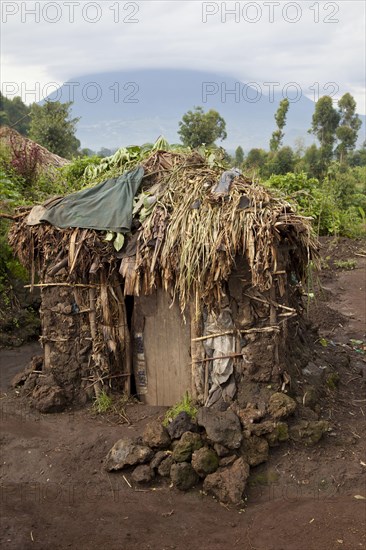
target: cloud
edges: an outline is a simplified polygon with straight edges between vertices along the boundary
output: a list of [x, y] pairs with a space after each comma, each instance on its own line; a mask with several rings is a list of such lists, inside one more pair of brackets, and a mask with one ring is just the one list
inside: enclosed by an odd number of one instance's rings
[[348, 90], [356, 96], [360, 113], [365, 111], [365, 71], [364, 66], [365, 35], [363, 26], [365, 18], [365, 3], [356, 1], [318, 2], [261, 1], [255, 2], [223, 2], [138, 0], [134, 2], [117, 1], [37, 2], [25, 1], [11, 2], [2, 0], [2, 82], [26, 83], [25, 88], [34, 88], [35, 82], [40, 82], [42, 87], [49, 81], [61, 82], [83, 75], [135, 68], [183, 68], [212, 71], [247, 81], [286, 83], [290, 81], [298, 82], [310, 98], [313, 84], [318, 82], [321, 91], [329, 81], [337, 83], [341, 94]]

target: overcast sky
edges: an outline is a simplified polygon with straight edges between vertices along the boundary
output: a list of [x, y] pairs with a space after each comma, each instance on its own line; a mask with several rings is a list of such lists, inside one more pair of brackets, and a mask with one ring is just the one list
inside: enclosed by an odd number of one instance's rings
[[[26, 102], [42, 99], [42, 91], [49, 82], [61, 83], [84, 75], [135, 68], [185, 68], [210, 71], [223, 75], [227, 74], [245, 82], [279, 82], [281, 87], [290, 82], [297, 82], [308, 97], [313, 98], [318, 88], [321, 95], [339, 90], [338, 96], [348, 90], [356, 98], [359, 112], [365, 114], [365, 2], [348, 0], [329, 2], [304, 1], [204, 2], [198, 0], [140, 1], [127, 2], [119, 1], [1, 1], [1, 71], [2, 91], [9, 97], [20, 94]], [[34, 88], [41, 97], [28, 93]]]

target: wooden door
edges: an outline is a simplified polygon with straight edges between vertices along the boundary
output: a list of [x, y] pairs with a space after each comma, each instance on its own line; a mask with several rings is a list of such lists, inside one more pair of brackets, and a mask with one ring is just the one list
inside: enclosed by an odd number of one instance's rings
[[[134, 368], [136, 383], [140, 398], [145, 404], [170, 406], [180, 401], [186, 392], [191, 390], [190, 323], [188, 315], [185, 324], [177, 303], [171, 304], [171, 299], [167, 293], [160, 289], [151, 296], [141, 297], [135, 299], [133, 328], [135, 345], [134, 362]], [[136, 350], [136, 342], [139, 349]]]

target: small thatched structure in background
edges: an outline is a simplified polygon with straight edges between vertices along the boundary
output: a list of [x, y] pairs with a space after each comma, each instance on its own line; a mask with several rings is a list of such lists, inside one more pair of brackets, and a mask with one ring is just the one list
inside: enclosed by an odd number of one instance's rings
[[105, 232], [81, 227], [60, 229], [46, 222], [28, 226], [28, 211], [13, 225], [10, 236], [11, 244], [21, 260], [32, 272], [33, 281], [42, 291], [42, 343], [44, 350], [43, 380], [35, 375], [28, 386], [34, 397], [45, 394], [45, 379], [52, 385], [60, 403], [82, 402], [108, 387], [138, 394], [141, 400], [151, 404], [172, 405], [188, 390], [199, 402], [212, 405], [241, 396], [250, 401], [269, 385], [280, 388], [289, 383], [288, 338], [292, 318], [297, 320], [302, 308], [299, 288], [305, 279], [309, 262], [317, 258], [316, 243], [312, 236], [310, 222], [294, 212], [289, 204], [241, 175], [234, 177], [229, 193], [214, 192], [224, 169], [212, 166], [197, 153], [155, 151], [143, 161], [144, 175], [135, 203], [133, 223], [121, 250], [117, 252]]
[[43, 172], [48, 171], [65, 166], [70, 163], [70, 161], [50, 152], [49, 150], [30, 139], [22, 135], [14, 129], [7, 126], [0, 127], [0, 147], [8, 149], [13, 160], [17, 161], [17, 157], [24, 159], [24, 157], [28, 157], [30, 162], [35, 163], [35, 168], [37, 168]]

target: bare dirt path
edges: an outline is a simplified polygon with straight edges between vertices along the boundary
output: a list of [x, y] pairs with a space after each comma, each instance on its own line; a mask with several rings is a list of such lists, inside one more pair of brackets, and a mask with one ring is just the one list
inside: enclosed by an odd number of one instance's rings
[[[110, 447], [122, 436], [140, 434], [146, 422], [153, 416], [162, 414], [162, 410], [135, 404], [128, 407], [127, 413], [132, 425], [119, 424], [115, 418], [95, 416], [90, 410], [70, 411], [55, 415], [42, 415], [33, 411], [7, 388], [12, 377], [38, 349], [37, 343], [14, 350], [0, 350], [0, 376], [2, 395], [0, 402], [1, 430], [0, 482], [1, 486], [1, 546], [6, 549], [155, 550], [171, 549], [210, 550], [234, 549], [247, 550], [366, 550], [366, 500], [356, 499], [356, 495], [366, 497], [365, 400], [364, 356], [351, 349], [340, 347], [354, 339], [365, 340], [364, 309], [364, 258], [357, 256], [357, 269], [349, 271], [337, 271], [331, 268], [322, 275], [322, 283], [327, 289], [327, 300], [319, 303], [316, 317], [320, 317], [320, 334], [336, 343], [334, 349], [325, 349], [325, 360], [339, 363], [341, 379], [338, 388], [323, 404], [322, 416], [332, 422], [333, 430], [318, 446], [308, 448], [289, 443], [273, 450], [269, 462], [254, 469], [243, 509], [229, 509], [197, 491], [181, 493], [160, 481], [150, 487], [139, 487], [132, 483], [128, 474], [108, 474], [104, 471], [102, 461]], [[348, 246], [347, 253], [351, 259], [355, 251]]]

